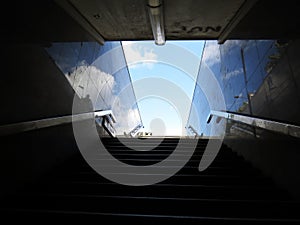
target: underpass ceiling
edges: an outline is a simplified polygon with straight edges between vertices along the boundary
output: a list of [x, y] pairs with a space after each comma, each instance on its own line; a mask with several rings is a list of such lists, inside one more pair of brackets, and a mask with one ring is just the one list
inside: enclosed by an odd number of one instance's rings
[[[283, 2], [282, 1], [260, 0], [197, 0], [164, 0], [163, 5], [165, 32], [166, 40], [177, 40], [198, 39], [202, 40], [217, 39], [221, 44], [227, 39], [249, 39], [292, 38], [298, 38], [300, 33], [298, 27], [300, 20], [298, 16], [299, 8], [297, 1], [288, 0]], [[74, 10], [79, 13], [74, 18], [78, 21], [84, 21], [91, 25], [92, 29], [105, 40], [152, 40], [153, 37], [147, 10], [147, 0], [133, 0], [64, 0], [63, 6], [60, 0], [59, 3], [66, 11]]]
[[[22, 1], [17, 4], [8, 1], [4, 9], [11, 14], [1, 14], [1, 23], [0, 37], [2, 41], [33, 42], [38, 41], [44, 43], [71, 41], [83, 41], [96, 40], [101, 43], [111, 40], [153, 40], [153, 36], [148, 13], [146, 0], [45, 0], [41, 1]], [[298, 1], [290, 0], [282, 1], [264, 0], [163, 0], [163, 6], [166, 40], [219, 40], [219, 44], [229, 39], [293, 39], [300, 38], [300, 7]]]

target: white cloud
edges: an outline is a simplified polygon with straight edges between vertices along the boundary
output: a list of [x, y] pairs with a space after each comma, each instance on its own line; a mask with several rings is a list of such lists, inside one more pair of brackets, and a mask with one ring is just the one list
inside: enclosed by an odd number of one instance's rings
[[226, 73], [226, 75], [224, 79], [228, 80], [236, 76], [241, 75], [243, 74], [243, 70], [244, 69], [241, 68], [237, 69], [228, 73]]
[[[138, 108], [130, 107], [125, 100], [128, 92], [124, 91], [118, 94], [124, 96], [117, 96], [115, 95], [109, 90], [113, 89], [116, 84], [115, 78], [112, 74], [102, 71], [98, 66], [92, 65], [88, 65], [85, 60], [79, 63], [79, 66], [73, 68], [73, 71], [69, 74], [65, 73], [66, 78], [67, 78], [74, 90], [80, 98], [84, 98], [88, 95], [94, 106], [98, 107], [95, 109], [101, 109], [102, 105], [98, 105], [98, 100], [99, 94], [103, 96], [104, 100], [108, 105], [112, 105], [112, 109], [117, 120], [115, 127], [117, 131], [117, 134], [123, 134], [124, 131], [128, 132], [136, 126], [138, 125], [137, 122], [140, 117]], [[80, 106], [81, 102], [78, 102], [79, 106], [77, 107], [86, 107], [85, 103]], [[104, 104], [100, 100], [100, 104]], [[146, 55], [150, 55], [147, 52]], [[106, 88], [109, 86], [111, 88]]]
[[228, 40], [222, 45], [220, 45], [216, 42], [218, 41], [206, 41], [205, 50], [203, 59], [209, 66], [214, 65], [214, 64], [219, 62], [220, 60], [220, 47], [222, 50], [222, 52], [227, 52], [235, 48], [242, 48], [246, 46], [247, 48], [250, 47], [250, 48], [254, 46], [255, 45], [255, 41], [251, 41], [233, 40]]
[[115, 124], [115, 128], [118, 134], [123, 134], [124, 132], [128, 132], [127, 133], [136, 126], [137, 126], [137, 118], [140, 118], [138, 109], [136, 108], [128, 108], [128, 106], [122, 104], [122, 102], [119, 97], [120, 96], [115, 96], [114, 101], [112, 107], [112, 109], [116, 118], [117, 118], [117, 124]]
[[205, 61], [207, 65], [211, 66], [219, 62], [220, 60], [220, 52], [219, 45], [215, 41], [213, 42], [207, 41], [206, 44], [204, 51], [203, 60]]
[[150, 45], [140, 44], [136, 42], [122, 42], [123, 44], [124, 53], [126, 58], [127, 63], [129, 67], [134, 67], [135, 65], [146, 64], [147, 66], [148, 67], [152, 65], [153, 64], [148, 62], [157, 62], [157, 58], [158, 58], [157, 54], [155, 53], [153, 48], [150, 47]]
[[113, 87], [115, 84], [115, 80], [113, 76], [113, 75], [110, 74], [102, 71], [98, 68], [95, 66], [90, 66], [90, 73], [89, 73], [91, 78], [97, 87], [98, 90], [101, 91], [101, 87], [102, 89], [104, 83], [107, 82], [113, 89]]
[[[73, 88], [78, 95], [78, 96], [82, 98], [86, 96], [88, 94], [90, 95], [93, 101], [97, 98], [99, 91], [100, 93], [102, 89], [105, 85], [109, 85], [112, 89], [115, 84], [115, 80], [113, 76], [112, 75], [102, 71], [98, 68], [92, 65], [93, 66], [86, 66], [85, 63], [81, 63], [81, 66], [76, 67], [74, 71], [70, 74], [65, 74]], [[92, 83], [94, 88], [92, 88], [91, 83]]]

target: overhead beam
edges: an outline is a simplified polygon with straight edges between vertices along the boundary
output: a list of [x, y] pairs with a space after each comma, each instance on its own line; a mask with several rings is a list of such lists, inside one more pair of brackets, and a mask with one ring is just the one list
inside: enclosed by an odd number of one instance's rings
[[66, 0], [55, 0], [56, 3], [61, 7], [79, 24], [96, 40], [99, 44], [104, 45], [105, 41], [101, 34], [97, 31], [91, 23], [87, 20], [85, 18], [70, 1]]
[[225, 42], [232, 31], [247, 14], [255, 4], [258, 0], [245, 0], [245, 1], [235, 15], [229, 22], [224, 29], [220, 35], [218, 39], [218, 43], [221, 44], [225, 43]]

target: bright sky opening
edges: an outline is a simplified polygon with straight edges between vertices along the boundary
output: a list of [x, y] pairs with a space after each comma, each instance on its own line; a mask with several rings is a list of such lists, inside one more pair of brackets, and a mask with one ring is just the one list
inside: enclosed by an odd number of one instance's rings
[[144, 126], [143, 130], [152, 132], [153, 136], [186, 136], [185, 127], [188, 117], [192, 100], [195, 83], [197, 77], [204, 44], [204, 41], [167, 41], [164, 46], [156, 46], [153, 41], [123, 41], [122, 43], [138, 105]]

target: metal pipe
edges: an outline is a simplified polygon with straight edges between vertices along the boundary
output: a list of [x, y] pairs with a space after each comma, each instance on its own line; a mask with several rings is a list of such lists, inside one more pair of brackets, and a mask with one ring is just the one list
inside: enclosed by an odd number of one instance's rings
[[43, 119], [31, 121], [22, 122], [4, 125], [0, 126], [0, 136], [2, 136], [14, 134], [23, 132], [28, 131], [45, 128], [54, 126], [61, 125], [73, 122], [77, 122], [93, 118], [94, 117], [99, 117], [108, 116], [113, 120], [111, 121], [116, 122], [116, 120], [112, 112], [112, 110], [107, 110], [103, 111], [100, 111], [84, 113], [72, 115], [50, 118]]
[[210, 112], [212, 116], [216, 116], [220, 117], [234, 121], [256, 127], [275, 132], [280, 133], [298, 138], [300, 138], [300, 126], [290, 124], [281, 122], [276, 122], [276, 121], [258, 118], [251, 116], [242, 115], [233, 113], [232, 112], [214, 111], [214, 110]]

